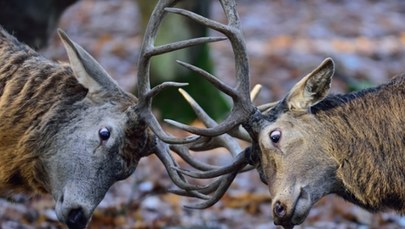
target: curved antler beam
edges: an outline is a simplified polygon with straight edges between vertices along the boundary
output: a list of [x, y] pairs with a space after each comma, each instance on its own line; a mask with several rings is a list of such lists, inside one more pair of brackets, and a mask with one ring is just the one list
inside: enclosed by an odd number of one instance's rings
[[188, 171], [177, 167], [173, 167], [173, 169], [185, 175], [195, 178], [205, 179], [218, 177], [222, 175], [230, 173], [234, 171], [238, 171], [242, 168], [248, 164], [246, 161], [245, 153], [241, 152], [243, 153], [238, 154], [235, 159], [230, 165], [221, 167], [219, 169], [206, 171]]

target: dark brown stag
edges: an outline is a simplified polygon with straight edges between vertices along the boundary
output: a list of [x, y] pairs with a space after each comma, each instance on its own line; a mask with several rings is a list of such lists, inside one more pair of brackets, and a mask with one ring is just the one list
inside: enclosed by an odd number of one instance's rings
[[[245, 52], [235, 52], [238, 85], [235, 89], [223, 85], [215, 78], [202, 70], [182, 62], [180, 64], [190, 69], [199, 71], [211, 82], [233, 98], [235, 105], [233, 114], [220, 126], [201, 113], [208, 126], [216, 127], [201, 130], [204, 136], [212, 137], [191, 136], [184, 138], [176, 138], [164, 132], [151, 110], [152, 99], [162, 90], [168, 87], [178, 87], [186, 84], [166, 82], [151, 89], [150, 82], [150, 62], [152, 57], [176, 50], [204, 43], [224, 40], [224, 37], [202, 37], [158, 46], [154, 45], [161, 20], [170, 12], [180, 12], [172, 7], [179, 1], [173, 0], [161, 0], [153, 11], [140, 52], [138, 71], [138, 94], [137, 98], [121, 89], [118, 85], [96, 61], [80, 46], [73, 41], [63, 32], [59, 30], [59, 35], [67, 51], [70, 64], [56, 63], [44, 58], [9, 34], [0, 26], [0, 195], [11, 195], [17, 192], [36, 193], [50, 193], [55, 199], [57, 217], [71, 228], [85, 228], [94, 210], [109, 189], [116, 181], [124, 179], [134, 172], [140, 159], [151, 154], [156, 154], [166, 168], [170, 177], [176, 185], [189, 195], [208, 200], [202, 207], [215, 203], [218, 199], [217, 195], [211, 197], [206, 194], [224, 192], [238, 172], [234, 172], [208, 186], [191, 186], [180, 172], [170, 152], [171, 149], [185, 159], [192, 166], [200, 170], [217, 170], [218, 167], [197, 162], [189, 155], [189, 149], [200, 150], [223, 146], [227, 148], [236, 156], [241, 150], [229, 135], [220, 135], [229, 131], [229, 127], [244, 120], [256, 108], [249, 105], [249, 88], [247, 62]], [[198, 21], [225, 34], [232, 41], [235, 50], [245, 50], [238, 24], [235, 2], [223, 0], [221, 3], [230, 22], [228, 26], [193, 15]], [[232, 164], [241, 169], [247, 164], [238, 156], [240, 160]], [[219, 168], [219, 173], [228, 172]]]
[[[264, 183], [268, 185], [272, 200], [272, 207], [275, 224], [290, 228], [304, 221], [314, 203], [324, 196], [330, 194], [336, 194], [353, 203], [373, 212], [392, 209], [404, 215], [405, 211], [405, 75], [397, 76], [389, 83], [357, 92], [341, 95], [328, 95], [335, 66], [333, 60], [328, 58], [318, 67], [298, 82], [282, 100], [257, 107], [252, 103], [248, 92], [249, 74], [246, 50], [239, 26], [239, 22], [233, 1], [222, 1], [225, 11], [228, 16], [228, 25], [223, 25], [181, 9], [166, 9], [171, 12], [183, 15], [217, 30], [225, 34], [231, 42], [234, 50], [237, 76], [237, 87], [233, 89], [216, 79], [209, 77], [216, 86], [234, 99], [234, 106], [231, 115], [223, 122], [218, 125], [211, 122], [206, 123], [209, 128], [200, 129], [175, 122], [168, 121], [173, 125], [190, 132], [207, 137], [206, 144], [211, 137], [227, 133], [235, 137], [251, 141], [251, 146], [236, 156], [234, 163], [225, 167], [195, 171], [177, 170], [186, 175], [197, 178], [221, 177], [210, 186], [210, 191], [195, 189], [202, 194], [215, 193], [209, 200], [197, 205], [188, 207], [203, 208], [211, 206], [222, 196], [238, 172], [242, 170], [247, 163], [254, 165], [259, 172]], [[193, 100], [188, 99], [203, 119], [209, 119]], [[176, 193], [189, 196], [194, 196], [188, 190], [177, 190]], [[184, 65], [190, 69], [207, 76], [207, 73], [195, 67]], [[217, 141], [211, 138], [213, 145]], [[222, 182], [222, 186], [217, 185]]]

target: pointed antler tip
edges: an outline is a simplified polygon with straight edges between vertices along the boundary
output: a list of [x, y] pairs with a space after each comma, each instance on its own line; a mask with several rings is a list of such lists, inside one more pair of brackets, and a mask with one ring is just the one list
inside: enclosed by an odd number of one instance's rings
[[168, 12], [176, 12], [180, 10], [180, 9], [173, 7], [165, 7], [164, 10]]
[[188, 64], [185, 62], [180, 60], [176, 60], [176, 63], [181, 64], [179, 65]]
[[260, 84], [255, 84], [253, 88], [261, 88], [264, 87]]

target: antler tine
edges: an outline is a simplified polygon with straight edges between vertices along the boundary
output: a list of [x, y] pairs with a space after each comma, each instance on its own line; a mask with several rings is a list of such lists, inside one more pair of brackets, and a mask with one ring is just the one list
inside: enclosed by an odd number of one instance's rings
[[[220, 200], [235, 178], [238, 172], [233, 172], [235, 173], [228, 174], [218, 179], [214, 182], [208, 187], [204, 189], [199, 190], [198, 193], [203, 195], [208, 194], [214, 192], [214, 194], [208, 199], [200, 203], [195, 204], [191, 205], [185, 205], [184, 207], [192, 209], [204, 209], [212, 206]], [[168, 190], [172, 193], [183, 196], [191, 197], [195, 197], [199, 198], [195, 195], [195, 192], [190, 192], [186, 190], [180, 190], [177, 189], [173, 190]]]
[[186, 84], [167, 82], [157, 86], [151, 90], [150, 79], [150, 72], [151, 58], [154, 56], [180, 49], [209, 42], [215, 42], [227, 39], [223, 37], [204, 37], [186, 40], [163, 45], [155, 47], [155, 42], [160, 24], [165, 16], [166, 13], [165, 8], [175, 5], [179, 0], [160, 0], [157, 4], [151, 16], [145, 31], [144, 39], [140, 49], [140, 57], [138, 63], [138, 93], [139, 103], [136, 107], [137, 113], [144, 121], [148, 123], [151, 130], [162, 140], [170, 144], [180, 144], [189, 143], [197, 140], [198, 136], [189, 136], [185, 138], [177, 138], [168, 134], [162, 129], [152, 112], [152, 100], [155, 95], [165, 88], [170, 87], [174, 87], [185, 86]]
[[228, 39], [224, 37], [199, 37], [201, 38], [196, 38], [183, 41], [175, 42], [169, 44], [163, 45], [156, 47], [149, 52], [148, 55], [153, 56], [159, 55], [170, 52], [189, 47], [206, 43], [216, 42]]
[[223, 92], [233, 98], [237, 98], [239, 96], [238, 95], [234, 89], [226, 85], [217, 78], [211, 74], [200, 68], [190, 64], [186, 63], [182, 61], [177, 61], [177, 63], [186, 68], [197, 73], [202, 76], [209, 81], [212, 85], [216, 87]]
[[[218, 166], [214, 166], [194, 160], [190, 154], [188, 149], [199, 151], [207, 150], [224, 146], [230, 153], [231, 151], [232, 156], [236, 156], [241, 150], [239, 144], [233, 138], [228, 135], [222, 135], [212, 138], [204, 138], [200, 141], [191, 143], [186, 146], [184, 145], [171, 145], [170, 148], [176, 153], [184, 160], [190, 165], [195, 168], [204, 171], [221, 171], [222, 167]], [[216, 126], [217, 124], [199, 105], [187, 92], [180, 88], [179, 91], [190, 105], [197, 115], [198, 118], [203, 121], [204, 124], [209, 127]], [[217, 175], [218, 177], [224, 173]], [[173, 168], [177, 171], [179, 169]]]
[[[229, 131], [228, 132], [229, 135], [245, 141], [247, 142], [251, 142], [251, 138], [248, 132], [240, 125], [234, 128]], [[256, 84], [253, 88], [250, 93], [250, 98], [252, 102], [256, 99], [262, 88], [262, 85], [258, 84]], [[259, 107], [259, 111], [262, 111], [262, 109], [267, 110], [265, 109], [271, 109], [277, 103], [275, 103], [269, 108], [268, 105], [270, 104], [265, 104]], [[182, 90], [181, 88], [178, 90]]]
[[[217, 179], [208, 186], [203, 189], [199, 189], [198, 192], [202, 194], [207, 195], [216, 191], [220, 185], [221, 185], [222, 181], [221, 179]], [[169, 191], [175, 193], [179, 193], [179, 195], [188, 196], [190, 196], [195, 195], [187, 190], [174, 189], [170, 189]]]
[[[204, 195], [206, 195], [215, 192], [222, 183], [223, 182], [221, 179], [217, 179], [213, 182], [207, 187], [203, 189], [198, 190], [198, 192]], [[183, 196], [194, 197], [198, 197], [194, 195], [195, 193], [190, 192], [186, 190], [178, 189], [169, 189], [169, 192]], [[206, 199], [207, 200], [211, 198]]]
[[[190, 149], [199, 151], [212, 149], [223, 146], [233, 155], [231, 156], [236, 156], [241, 150], [238, 143], [235, 139], [226, 134], [220, 135], [213, 138], [207, 138], [210, 139], [205, 141], [201, 142], [196, 142], [192, 143]], [[214, 127], [218, 125], [218, 123], [212, 119], [192, 97], [184, 90], [180, 88], [179, 91], [183, 97], [189, 104], [199, 119], [203, 122], [205, 126], [210, 127]]]
[[237, 171], [230, 174], [228, 174], [223, 177], [222, 177], [221, 181], [213, 195], [212, 194], [211, 198], [203, 202], [191, 205], [185, 205], [184, 207], [192, 209], [204, 209], [212, 206], [220, 200], [227, 190], [232, 183], [238, 173]]
[[191, 177], [203, 179], [212, 178], [218, 177], [225, 174], [228, 174], [236, 170], [239, 170], [241, 166], [243, 167], [247, 165], [246, 159], [244, 153], [241, 153], [237, 155], [235, 159], [230, 165], [221, 167], [215, 170], [203, 171], [188, 171], [177, 167], [173, 167], [173, 169], [183, 174]]
[[232, 97], [234, 104], [231, 114], [220, 124], [214, 127], [202, 129], [186, 125], [175, 121], [169, 120], [168, 123], [179, 128], [194, 134], [205, 136], [217, 136], [229, 131], [245, 121], [250, 115], [256, 111], [256, 107], [250, 101], [249, 89], [250, 85], [249, 78], [249, 68], [247, 54], [244, 39], [240, 27], [239, 17], [236, 9], [236, 5], [235, 1], [224, 0], [220, 0], [223, 9], [228, 20], [228, 24], [226, 25], [199, 15], [184, 9], [172, 8], [167, 7], [165, 10], [169, 12], [179, 14], [187, 17], [210, 28], [222, 33], [229, 39], [234, 52], [235, 62], [235, 68], [237, 84], [235, 88], [231, 88], [227, 86], [222, 82], [199, 68], [179, 61], [181, 65], [200, 74], [210, 81], [213, 85]]
[[[197, 204], [190, 205], [184, 206], [188, 208], [201, 209], [208, 208], [218, 202], [225, 193], [238, 173], [253, 169], [253, 167], [249, 166], [247, 160], [246, 162], [247, 153], [249, 153], [251, 149], [248, 147], [237, 156], [235, 161], [231, 165], [220, 168], [220, 169], [209, 171], [204, 174], [195, 176], [192, 174], [195, 177], [201, 178], [220, 177], [204, 188], [192, 191], [188, 190], [170, 190], [170, 192], [180, 195], [185, 196], [191, 197], [195, 197], [200, 198], [195, 194], [203, 195], [205, 196], [210, 193], [214, 192], [209, 199]], [[176, 167], [172, 168], [182, 173], [185, 171], [182, 171]], [[186, 172], [188, 176], [191, 175]], [[219, 177], [220, 175], [224, 176]]]
[[[218, 125], [216, 121], [214, 121], [184, 89], [178, 88], [179, 91], [189, 104], [200, 120], [208, 127], [214, 127]], [[228, 134], [239, 139], [249, 142], [252, 140], [246, 130], [239, 125], [238, 126], [230, 130]], [[251, 101], [255, 99], [259, 93], [261, 89], [261, 85], [255, 85], [255, 86], [250, 93]], [[234, 140], [227, 135], [223, 135], [225, 139], [225, 144], [230, 143], [229, 145], [238, 145]], [[230, 150], [233, 156], [240, 152], [240, 148], [232, 150], [231, 146]], [[202, 150], [207, 150], [210, 148], [205, 148], [197, 147], [198, 143], [194, 143], [195, 147], [191, 149]], [[210, 145], [205, 142], [205, 146], [210, 146], [215, 147], [219, 146], [214, 144]], [[211, 142], [213, 143], [217, 143], [217, 140]], [[217, 139], [219, 138], [214, 138]]]
[[278, 104], [281, 102], [279, 101], [274, 101], [276, 102], [272, 102], [260, 105], [261, 106], [258, 106], [259, 111], [263, 113], [265, 113], [272, 109], [273, 108]]
[[180, 88], [179, 90], [178, 90], [183, 97], [189, 104], [199, 119], [208, 127], [212, 127], [217, 125], [216, 121], [213, 120], [202, 108], [186, 91]]
[[171, 145], [170, 148], [172, 150], [177, 154], [187, 163], [193, 167], [197, 169], [205, 171], [210, 170], [215, 170], [220, 168], [219, 166], [215, 166], [197, 161], [196, 160], [192, 158], [192, 156], [189, 152], [188, 148], [187, 148], [183, 145]]
[[194, 190], [202, 190], [207, 189], [210, 185], [204, 186], [192, 185], [187, 182], [183, 175], [179, 173], [174, 169], [173, 169], [177, 164], [175, 160], [174, 160], [169, 152], [168, 145], [158, 140], [157, 141], [155, 147], [155, 153], [156, 155], [164, 165], [167, 171], [169, 176], [174, 183], [180, 188], [185, 190], [194, 196], [203, 199], [210, 199], [210, 197], [203, 194], [203, 193]]
[[[228, 134], [239, 139], [241, 139], [248, 142], [251, 142], [251, 138], [248, 132], [240, 125], [235, 128], [229, 131]], [[252, 102], [256, 99], [262, 88], [262, 85], [258, 84], [256, 84], [253, 88], [250, 93], [250, 98]], [[260, 108], [259, 106], [259, 111], [261, 111]]]
[[262, 88], [262, 85], [258, 84], [256, 84], [253, 88], [250, 93], [250, 98], [252, 102], [256, 99]]
[[[230, 179], [228, 177], [224, 176], [217, 179], [209, 185], [204, 188], [198, 190], [198, 192], [204, 194], [204, 195], [209, 194], [217, 190], [222, 183], [225, 182], [222, 180], [226, 179]], [[240, 168], [242, 169], [236, 170], [239, 173], [249, 171], [256, 168], [250, 165], [249, 164], [248, 166], [246, 161], [243, 162], [245, 163], [241, 163]], [[193, 194], [186, 190], [170, 190], [170, 192], [174, 192], [173, 193], [185, 196], [193, 196]], [[240, 154], [243, 154], [245, 158], [246, 157], [248, 156], [246, 155], [251, 149], [252, 148], [247, 148]]]
[[[192, 209], [204, 209], [210, 207], [220, 200], [227, 190], [232, 183], [238, 173], [247, 171], [253, 169], [253, 166], [248, 166], [246, 160], [241, 160], [241, 163], [233, 169], [231, 173], [228, 173], [219, 178], [208, 186], [206, 188], [198, 190], [199, 193], [205, 195], [215, 191], [213, 195], [209, 199], [197, 204], [190, 205], [184, 206]], [[196, 194], [190, 192], [186, 190], [172, 190], [171, 192], [181, 195], [186, 196], [194, 196]], [[240, 155], [239, 160], [243, 157], [247, 158], [247, 154], [251, 152], [251, 147], [249, 147], [239, 154]]]
[[176, 4], [177, 0], [160, 0], [153, 11], [145, 31], [144, 39], [140, 51], [140, 57], [138, 63], [138, 97], [142, 103], [143, 101], [151, 103], [150, 99], [146, 99], [151, 89], [150, 82], [150, 60], [152, 56], [151, 54], [154, 48], [154, 44], [160, 24], [165, 14], [164, 8]]

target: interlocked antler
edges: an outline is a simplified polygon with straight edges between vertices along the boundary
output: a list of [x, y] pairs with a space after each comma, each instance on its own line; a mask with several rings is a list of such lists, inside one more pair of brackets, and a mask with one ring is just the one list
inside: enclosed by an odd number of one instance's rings
[[[231, 184], [237, 173], [243, 171], [247, 164], [246, 155], [251, 148], [242, 150], [238, 143], [231, 135], [244, 140], [250, 140], [249, 135], [239, 126], [248, 120], [251, 114], [256, 113], [257, 109], [250, 100], [249, 91], [249, 67], [244, 39], [240, 29], [239, 17], [236, 8], [235, 0], [219, 0], [228, 21], [227, 25], [220, 23], [183, 9], [172, 8], [179, 0], [160, 0], [154, 10], [147, 26], [141, 50], [138, 68], [138, 93], [139, 103], [137, 107], [137, 112], [159, 139], [155, 139], [156, 142], [154, 152], [164, 164], [172, 181], [182, 190], [173, 190], [173, 192], [183, 195], [197, 197], [205, 200], [205, 202], [189, 207], [196, 208], [205, 208], [211, 206], [219, 200]], [[235, 57], [236, 87], [230, 87], [209, 73], [195, 66], [179, 61], [177, 62], [186, 68], [198, 73], [220, 90], [231, 97], [233, 101], [233, 107], [229, 116], [222, 122], [218, 124], [208, 116], [188, 94], [181, 90], [182, 94], [189, 102], [207, 128], [198, 128], [186, 125], [170, 120], [165, 120], [170, 124], [194, 134], [197, 134], [184, 138], [177, 138], [165, 133], [152, 113], [151, 105], [153, 97], [166, 87], [179, 87], [186, 84], [167, 82], [152, 88], [150, 86], [150, 61], [153, 56], [204, 43], [220, 41], [227, 38], [231, 42]], [[177, 42], [156, 47], [154, 44], [161, 21], [168, 12], [182, 15], [191, 19], [223, 34], [227, 37], [203, 37]], [[188, 150], [206, 150], [224, 146], [236, 159], [228, 166], [222, 167], [210, 165], [196, 161], [192, 157]], [[189, 164], [201, 172], [190, 172], [180, 169], [170, 153], [169, 148], [179, 155]], [[219, 177], [217, 180], [206, 186], [190, 185], [183, 175], [199, 178], [212, 178]], [[207, 195], [213, 193], [212, 197]]]
[[[248, 165], [247, 157], [250, 153], [250, 147], [249, 147], [242, 151], [241, 147], [236, 139], [227, 134], [223, 134], [212, 138], [206, 138], [205, 141], [201, 143], [197, 142], [185, 145], [172, 145], [171, 149], [175, 152], [193, 167], [199, 170], [193, 172], [174, 167], [174, 169], [183, 174], [191, 177], [203, 179], [220, 177], [219, 178], [203, 189], [197, 189], [192, 192], [189, 190], [171, 190], [171, 192], [184, 196], [199, 197], [193, 194], [198, 193], [201, 195], [214, 194], [203, 202], [185, 207], [199, 209], [208, 208], [217, 202], [225, 193], [238, 173], [253, 169], [254, 167]], [[189, 153], [188, 149], [191, 149], [195, 151], [203, 151], [219, 147], [225, 147], [235, 159], [230, 165], [222, 167], [216, 167], [198, 162], [194, 161]], [[218, 124], [208, 116], [205, 112], [184, 90], [179, 89], [181, 93], [189, 103], [199, 118], [208, 127], [212, 127]], [[237, 138], [249, 141], [249, 137], [245, 131], [238, 128], [231, 131], [234, 136], [241, 136]], [[254, 99], [259, 91], [258, 87], [255, 87], [252, 91], [251, 97]]]

